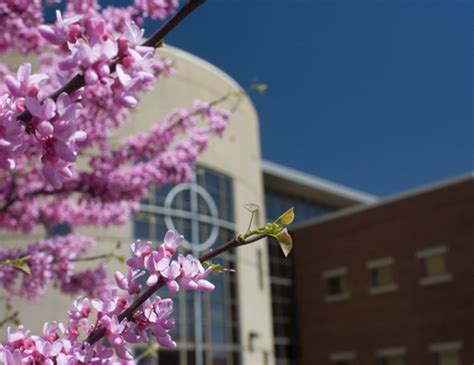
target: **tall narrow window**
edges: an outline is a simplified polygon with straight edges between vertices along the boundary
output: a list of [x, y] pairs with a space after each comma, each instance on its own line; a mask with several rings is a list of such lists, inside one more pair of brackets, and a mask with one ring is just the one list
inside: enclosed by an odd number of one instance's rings
[[[274, 349], [275, 365], [286, 365], [297, 364], [299, 360], [299, 344], [297, 324], [297, 314], [295, 308], [297, 308], [293, 282], [293, 259], [291, 255], [285, 259], [280, 248], [272, 242], [269, 242], [268, 246], [270, 270], [270, 283], [271, 287], [273, 315], [272, 314], [274, 339], [275, 345]], [[319, 216], [333, 211], [333, 208], [321, 204], [314, 201], [307, 200], [282, 192], [270, 190], [266, 187], [265, 198], [266, 215], [269, 221], [274, 220], [290, 207], [294, 207], [297, 212], [295, 219], [295, 223]]]
[[257, 249], [257, 253], [258, 277], [259, 289], [262, 290], [264, 289], [264, 279], [263, 262], [262, 253], [261, 249]]

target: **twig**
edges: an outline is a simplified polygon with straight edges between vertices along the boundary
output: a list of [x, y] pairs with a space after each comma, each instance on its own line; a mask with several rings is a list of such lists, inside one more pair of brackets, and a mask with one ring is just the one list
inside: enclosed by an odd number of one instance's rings
[[[185, 5], [166, 23], [144, 42], [143, 41], [142, 46], [147, 46], [156, 48], [167, 34], [177, 26], [198, 7], [203, 4], [206, 0], [189, 0], [189, 2]], [[59, 95], [64, 92], [70, 94], [85, 86], [84, 74], [76, 74], [73, 78], [59, 89], [47, 97], [56, 100]], [[27, 109], [16, 117], [19, 120], [26, 123], [28, 128], [29, 122], [32, 118], [32, 115]], [[111, 71], [114, 71], [119, 59], [110, 65]]]
[[[228, 250], [246, 245], [257, 241], [263, 238], [267, 237], [267, 235], [261, 234], [248, 239], [244, 240], [238, 236], [227, 242], [215, 249], [212, 249], [199, 258], [200, 263], [201, 262], [207, 261], [215, 257]], [[133, 316], [137, 309], [139, 309], [145, 301], [149, 299], [154, 293], [165, 285], [164, 281], [161, 279], [154, 285], [150, 287], [144, 292], [125, 310], [118, 316], [119, 323], [125, 318], [130, 321], [133, 321]], [[105, 328], [100, 327], [90, 334], [85, 341], [86, 342], [92, 345], [105, 336], [106, 332]]]
[[19, 312], [17, 311], [11, 314], [6, 316], [5, 318], [0, 321], [0, 328], [4, 326], [6, 324], [10, 322], [14, 322], [14, 323], [18, 322], [18, 318]]

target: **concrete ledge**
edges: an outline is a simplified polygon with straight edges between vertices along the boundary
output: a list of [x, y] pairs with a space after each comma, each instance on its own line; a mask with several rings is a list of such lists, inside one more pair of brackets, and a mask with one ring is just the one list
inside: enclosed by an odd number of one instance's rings
[[382, 258], [374, 260], [369, 261], [366, 265], [368, 269], [374, 269], [387, 266], [394, 264], [395, 261], [393, 257], [384, 257], [386, 258]]
[[434, 343], [429, 346], [429, 351], [437, 353], [437, 352], [441, 352], [458, 351], [462, 349], [464, 344], [460, 341], [454, 341], [452, 342]]
[[323, 271], [321, 275], [323, 279], [324, 278], [330, 278], [339, 276], [346, 275], [348, 271], [347, 267], [340, 267], [338, 268], [332, 269]]
[[393, 284], [383, 285], [384, 286], [373, 287], [369, 288], [369, 294], [372, 295], [377, 295], [392, 292], [398, 290], [398, 285], [394, 283]]
[[427, 286], [439, 284], [448, 282], [452, 281], [453, 277], [451, 274], [444, 274], [442, 275], [438, 275], [430, 277], [426, 277], [419, 280], [419, 285], [423, 286]]
[[344, 301], [350, 299], [351, 295], [350, 296], [350, 292], [344, 292], [344, 293], [333, 295], [328, 295], [325, 297], [325, 301], [328, 303], [335, 302]]
[[416, 252], [415, 256], [418, 258], [424, 258], [437, 255], [444, 254], [448, 251], [448, 247], [445, 245], [441, 246], [438, 246], [422, 250]]
[[332, 353], [329, 355], [329, 359], [331, 362], [344, 361], [352, 361], [356, 359], [357, 357], [355, 352], [335, 352], [337, 353]]
[[376, 351], [376, 356], [379, 357], [384, 357], [382, 358], [391, 357], [402, 356], [406, 355], [406, 348], [404, 347], [389, 347], [391, 348], [386, 348], [380, 349]]

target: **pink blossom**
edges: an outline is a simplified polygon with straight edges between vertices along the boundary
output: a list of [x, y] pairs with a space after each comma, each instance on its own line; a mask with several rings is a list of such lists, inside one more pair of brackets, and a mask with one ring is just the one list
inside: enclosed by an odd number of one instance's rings
[[177, 9], [179, 5], [178, 0], [135, 0], [135, 5], [139, 10], [143, 12], [145, 17], [150, 17], [153, 19], [163, 19], [170, 15]]
[[[7, 364], [38, 363], [51, 365], [56, 364], [101, 364], [130, 363], [133, 359], [129, 344], [148, 343], [150, 333], [162, 347], [173, 349], [176, 345], [169, 333], [176, 326], [173, 317], [173, 300], [156, 296], [148, 299], [144, 302], [142, 308], [133, 314], [133, 321], [118, 316], [133, 302], [133, 295], [140, 291], [139, 285], [136, 281], [140, 276], [135, 268], [129, 266], [128, 275], [116, 273], [118, 287], [110, 291], [105, 299], [81, 297], [74, 302], [74, 309], [68, 312], [69, 323], [65, 324], [58, 323], [46, 323], [43, 328], [42, 335], [32, 335], [21, 325], [15, 330], [8, 328], [7, 342], [0, 344], [0, 361]], [[179, 256], [178, 261], [169, 262], [167, 247], [174, 251], [182, 238], [173, 232], [168, 232], [165, 237], [165, 242], [155, 250], [152, 244], [135, 242], [132, 246], [133, 253], [142, 259], [141, 271], [149, 264], [152, 270], [160, 270], [164, 267], [177, 278], [185, 282], [184, 286], [194, 290], [210, 290], [210, 284], [204, 284], [208, 271], [203, 269], [198, 260], [190, 256]], [[110, 347], [105, 347], [101, 341], [91, 345], [80, 339], [92, 333], [98, 326], [105, 331], [105, 336]], [[196, 280], [196, 286], [188, 284]]]

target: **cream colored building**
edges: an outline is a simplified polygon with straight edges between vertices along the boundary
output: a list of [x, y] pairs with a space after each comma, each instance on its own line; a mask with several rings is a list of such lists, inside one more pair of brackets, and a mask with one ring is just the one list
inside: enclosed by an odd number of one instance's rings
[[[302, 218], [312, 217], [332, 210], [374, 201], [374, 197], [271, 163], [262, 161], [260, 151], [259, 119], [251, 100], [245, 96], [238, 104], [228, 129], [222, 139], [215, 138], [199, 161], [193, 181], [176, 186], [165, 186], [158, 189], [142, 204], [141, 212], [128, 225], [104, 229], [76, 229], [75, 233], [83, 233], [96, 237], [100, 243], [94, 253], [109, 252], [118, 240], [128, 244], [138, 238], [160, 241], [166, 228], [175, 228], [187, 238], [186, 248], [197, 254], [247, 229], [250, 214], [241, 207], [249, 202], [260, 205], [259, 223], [265, 222], [265, 205], [269, 207], [270, 218], [293, 205]], [[284, 365], [297, 363], [297, 329], [292, 327], [292, 273], [291, 260], [283, 260], [275, 245], [261, 242], [238, 249], [235, 253], [226, 254], [222, 259], [224, 265], [236, 269], [236, 273], [226, 273], [214, 278], [216, 291], [210, 294], [181, 293], [177, 299], [177, 327], [174, 334], [179, 346], [175, 351], [160, 351], [161, 363], [208, 365]], [[241, 88], [233, 79], [208, 62], [176, 48], [168, 47], [160, 51], [174, 59], [177, 72], [172, 78], [161, 80], [156, 88], [142, 98], [139, 108], [133, 113], [133, 120], [122, 129], [117, 137], [129, 135], [148, 128], [177, 106], [190, 106], [195, 99], [212, 101]], [[19, 310], [21, 322], [38, 333], [44, 321], [63, 320], [72, 300], [52, 289], [34, 305], [16, 301], [15, 307]], [[46, 232], [39, 230], [25, 239], [8, 232], [0, 233], [2, 246], [17, 246], [20, 241], [26, 243], [45, 236]], [[123, 268], [116, 262], [111, 262], [111, 272]], [[232, 108], [236, 98], [226, 101], [222, 106]], [[122, 245], [122, 255], [130, 255], [129, 247]]]

